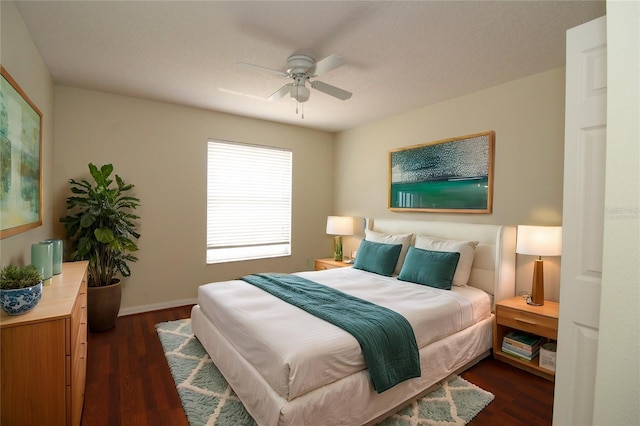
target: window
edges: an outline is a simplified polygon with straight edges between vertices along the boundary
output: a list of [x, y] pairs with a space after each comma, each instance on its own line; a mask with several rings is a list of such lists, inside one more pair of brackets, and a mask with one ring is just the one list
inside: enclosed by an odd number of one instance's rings
[[236, 143], [232, 142], [208, 140], [207, 204], [207, 263], [215, 263], [291, 255], [291, 215], [292, 151], [284, 149]]

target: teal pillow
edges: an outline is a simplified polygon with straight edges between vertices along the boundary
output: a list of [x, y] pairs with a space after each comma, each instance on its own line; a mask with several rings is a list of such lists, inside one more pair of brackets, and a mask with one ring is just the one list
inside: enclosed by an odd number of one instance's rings
[[410, 246], [398, 279], [441, 289], [449, 290], [451, 289], [453, 277], [455, 273], [460, 256], [459, 252], [443, 252], [420, 249]]
[[392, 276], [402, 248], [402, 244], [389, 244], [379, 243], [363, 240], [360, 245], [357, 251], [357, 255], [353, 267], [359, 269], [378, 274], [388, 276]]

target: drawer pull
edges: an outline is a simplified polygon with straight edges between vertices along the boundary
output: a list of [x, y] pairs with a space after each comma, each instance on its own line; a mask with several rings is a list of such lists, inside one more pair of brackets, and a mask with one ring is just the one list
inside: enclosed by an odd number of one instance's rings
[[515, 317], [514, 319], [519, 322], [521, 322], [532, 325], [537, 325], [536, 321], [525, 319]]

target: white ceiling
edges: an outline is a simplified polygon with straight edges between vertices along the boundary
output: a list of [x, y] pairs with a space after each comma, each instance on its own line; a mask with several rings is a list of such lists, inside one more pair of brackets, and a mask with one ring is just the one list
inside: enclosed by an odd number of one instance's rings
[[[605, 3], [601, 1], [568, 1], [157, 1], [18, 1], [17, 6], [56, 84], [92, 89], [236, 114], [330, 131], [340, 131], [392, 115], [408, 111], [564, 65], [565, 61], [565, 33], [567, 29], [605, 14]], [[265, 99], [289, 81], [273, 75], [239, 67], [237, 63], [246, 62], [284, 71], [287, 57], [295, 53], [306, 53], [319, 60], [333, 53], [343, 56], [347, 64], [320, 76], [319, 80], [354, 93], [351, 99], [342, 101], [312, 89], [310, 100], [304, 104], [304, 119], [297, 115], [295, 103], [288, 99], [270, 101]]]

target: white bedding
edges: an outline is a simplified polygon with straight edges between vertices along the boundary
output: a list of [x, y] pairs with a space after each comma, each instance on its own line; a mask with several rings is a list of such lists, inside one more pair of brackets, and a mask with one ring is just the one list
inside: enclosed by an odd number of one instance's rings
[[192, 309], [192, 329], [243, 403], [247, 410], [260, 426], [352, 426], [368, 424], [375, 419], [381, 420], [405, 402], [415, 398], [444, 378], [460, 372], [471, 364], [488, 355], [492, 342], [493, 315], [486, 319], [460, 332], [420, 349], [422, 376], [401, 383], [383, 393], [376, 393], [371, 385], [367, 370], [360, 371], [288, 401], [275, 392], [248, 360], [241, 356], [232, 344], [227, 340], [201, 311], [198, 304]]
[[[275, 392], [288, 401], [353, 374], [366, 368], [360, 347], [355, 338], [341, 329], [280, 300], [243, 281], [227, 281], [200, 286], [198, 294], [198, 302], [202, 313], [245, 359], [251, 359], [256, 370]], [[491, 300], [485, 292], [473, 287], [455, 287], [450, 291], [410, 283], [351, 268], [341, 268], [332, 270], [304, 272], [296, 274], [391, 309], [402, 314], [412, 326], [420, 349], [490, 317]]]

